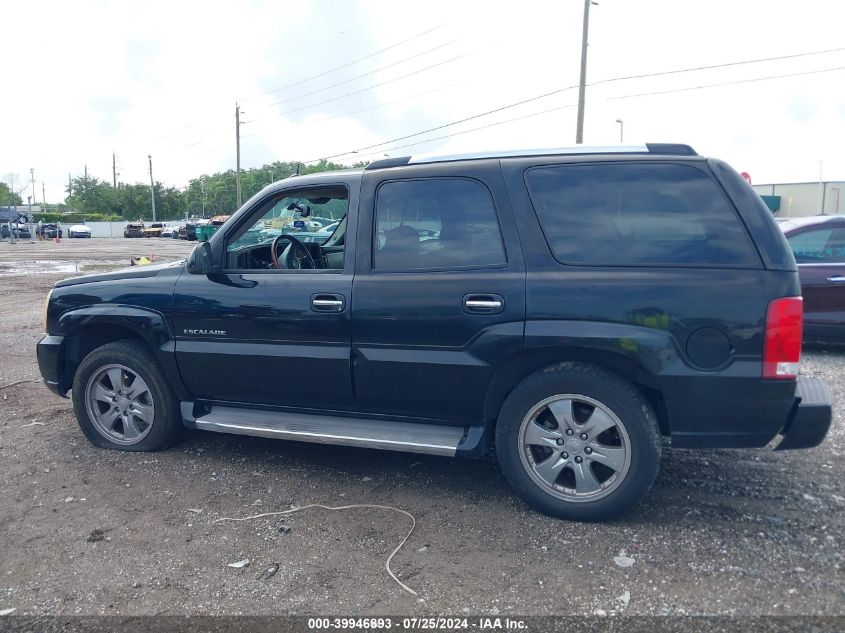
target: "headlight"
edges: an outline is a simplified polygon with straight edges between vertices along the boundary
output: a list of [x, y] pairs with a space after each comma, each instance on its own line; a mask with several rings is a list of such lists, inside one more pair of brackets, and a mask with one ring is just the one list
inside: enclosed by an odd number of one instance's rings
[[48, 309], [53, 290], [51, 289], [48, 293], [44, 306], [44, 318], [45, 332], [48, 332]]

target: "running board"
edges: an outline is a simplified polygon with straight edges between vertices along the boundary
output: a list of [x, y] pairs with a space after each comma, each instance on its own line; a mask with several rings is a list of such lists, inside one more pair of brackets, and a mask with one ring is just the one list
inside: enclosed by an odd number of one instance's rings
[[274, 438], [316, 443], [342, 445], [447, 456], [455, 456], [457, 448], [465, 434], [465, 429], [461, 427], [385, 421], [366, 419], [302, 414], [230, 407], [214, 406], [210, 413], [197, 418], [191, 425], [195, 428], [217, 432]]

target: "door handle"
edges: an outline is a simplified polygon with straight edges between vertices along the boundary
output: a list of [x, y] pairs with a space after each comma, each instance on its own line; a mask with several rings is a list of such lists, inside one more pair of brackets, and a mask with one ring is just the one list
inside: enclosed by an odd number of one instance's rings
[[500, 295], [492, 294], [469, 294], [464, 296], [463, 301], [463, 308], [465, 312], [475, 314], [497, 314], [501, 313], [504, 307], [504, 299]]
[[345, 299], [342, 295], [336, 294], [315, 294], [311, 296], [311, 307], [313, 311], [320, 312], [342, 312], [345, 307]]
[[838, 283], [845, 282], [845, 276], [832, 276], [834, 277], [829, 277], [825, 280], [829, 282]]

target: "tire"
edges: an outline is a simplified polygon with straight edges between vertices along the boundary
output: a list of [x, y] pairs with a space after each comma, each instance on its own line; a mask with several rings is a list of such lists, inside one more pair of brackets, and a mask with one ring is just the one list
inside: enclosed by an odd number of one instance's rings
[[[183, 428], [179, 404], [168, 384], [158, 363], [149, 349], [135, 341], [124, 340], [108, 344], [91, 351], [79, 365], [73, 381], [72, 396], [74, 410], [81, 429], [91, 443], [99, 447], [127, 451], [156, 451], [164, 449], [178, 439]], [[118, 380], [125, 393], [124, 398], [114, 386]], [[96, 411], [105, 414], [103, 418], [96, 418]], [[140, 378], [142, 383], [134, 382], [134, 378]], [[112, 397], [103, 397], [110, 393]]]
[[633, 385], [603, 368], [585, 363], [566, 362], [545, 369], [528, 377], [511, 392], [502, 406], [497, 422], [495, 437], [497, 457], [504, 476], [517, 494], [539, 511], [555, 517], [581, 521], [600, 521], [614, 518], [627, 511], [644, 497], [655, 481], [659, 468], [661, 445], [656, 417], [649, 403]]

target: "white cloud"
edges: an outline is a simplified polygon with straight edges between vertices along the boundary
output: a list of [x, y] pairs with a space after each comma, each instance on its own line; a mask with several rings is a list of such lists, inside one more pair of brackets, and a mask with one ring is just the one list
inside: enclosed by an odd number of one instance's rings
[[[379, 1], [315, 0], [311, 2], [80, 2], [22, 2], [5, 7], [5, 49], [15, 51], [12, 73], [18, 92], [0, 99], [0, 174], [36, 169], [36, 179], [46, 181], [49, 201], [61, 200], [68, 173], [80, 174], [86, 163], [94, 176], [111, 179], [111, 152], [116, 151], [123, 181], [146, 181], [147, 155], [152, 153], [156, 178], [178, 187], [198, 174], [234, 167], [234, 104], [241, 100], [244, 112], [242, 165], [249, 168], [271, 160], [307, 159], [342, 153], [425, 130], [567, 86], [578, 82], [582, 1], [460, 2], [439, 0], [420, 3]], [[598, 144], [618, 142], [618, 119], [624, 120], [626, 141], [685, 142], [751, 173], [755, 182], [817, 179], [820, 159], [827, 177], [845, 179], [845, 161], [840, 148], [845, 120], [845, 71], [624, 99], [616, 97], [845, 66], [845, 52], [815, 56], [598, 85], [588, 88], [585, 141]], [[708, 3], [602, 0], [591, 12], [588, 81], [838, 47], [845, 8], [840, 2], [819, 0], [810, 9], [798, 3], [714, 0]], [[574, 142], [577, 90], [570, 91], [353, 155], [348, 160], [445, 149], [570, 145]], [[347, 63], [432, 28], [433, 32], [321, 78], [255, 98], [251, 97]], [[559, 110], [394, 151], [396, 146], [461, 132], [554, 108]]]

